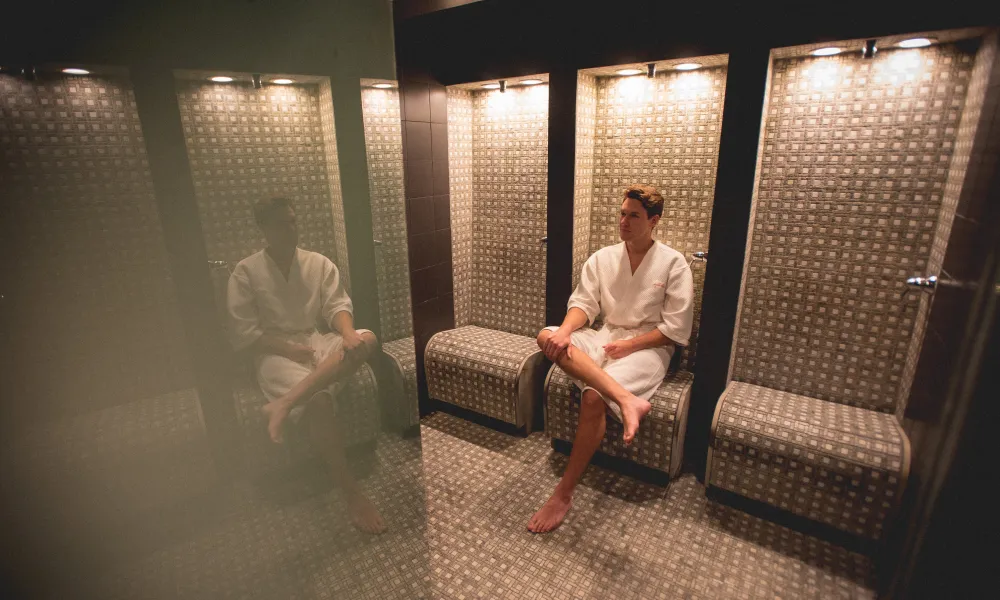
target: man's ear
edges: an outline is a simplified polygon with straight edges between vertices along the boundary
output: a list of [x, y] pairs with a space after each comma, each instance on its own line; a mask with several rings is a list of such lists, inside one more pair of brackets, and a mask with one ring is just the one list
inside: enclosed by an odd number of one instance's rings
[[655, 227], [658, 223], [661, 217], [661, 215], [654, 215], [651, 219], [652, 222], [651, 227]]

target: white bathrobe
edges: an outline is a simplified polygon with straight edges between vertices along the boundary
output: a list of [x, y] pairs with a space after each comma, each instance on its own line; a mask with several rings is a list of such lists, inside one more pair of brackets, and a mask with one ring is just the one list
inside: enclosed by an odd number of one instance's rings
[[[584, 265], [580, 281], [568, 304], [569, 309], [577, 308], [585, 312], [591, 325], [600, 315], [605, 323], [599, 331], [586, 326], [573, 332], [571, 341], [576, 348], [583, 351], [628, 391], [647, 400], [653, 395], [665, 376], [672, 356], [673, 348], [661, 347], [640, 350], [620, 359], [606, 357], [603, 346], [609, 342], [633, 338], [656, 329], [680, 347], [689, 344], [693, 317], [693, 278], [687, 261], [682, 254], [660, 242], [654, 242], [633, 275], [624, 242], [601, 249], [593, 254]], [[604, 398], [613, 414], [620, 420], [620, 409], [612, 400]], [[589, 387], [578, 381], [577, 386], [585, 390]]]
[[[353, 314], [353, 305], [341, 283], [337, 267], [326, 256], [297, 248], [287, 278], [266, 251], [258, 252], [238, 263], [229, 280], [227, 298], [230, 321], [231, 342], [237, 350], [245, 349], [265, 333], [296, 343], [310, 346], [315, 350], [317, 363], [342, 347], [342, 337], [337, 333], [321, 333], [316, 329], [319, 323], [331, 324], [333, 316], [342, 311]], [[281, 356], [265, 354], [255, 358], [257, 379], [263, 393], [271, 400], [279, 398], [310, 373], [313, 367], [301, 364]], [[299, 417], [293, 409], [293, 419]]]

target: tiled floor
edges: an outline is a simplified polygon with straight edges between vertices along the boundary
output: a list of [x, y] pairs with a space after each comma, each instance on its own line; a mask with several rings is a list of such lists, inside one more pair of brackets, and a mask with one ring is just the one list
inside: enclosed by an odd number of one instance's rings
[[[867, 558], [708, 501], [700, 484], [689, 474], [661, 489], [594, 466], [588, 471], [567, 523], [551, 535], [533, 536], [523, 526], [556, 482], [567, 459], [551, 450], [543, 433], [516, 438], [440, 413], [423, 419], [421, 439], [404, 440], [385, 434], [376, 453], [358, 467], [391, 528], [382, 536], [368, 537], [355, 532], [345, 520], [338, 494], [301, 479], [277, 500], [252, 484], [216, 485], [206, 446], [186, 410], [195, 406], [191, 397], [176, 395], [102, 417], [90, 417], [31, 433], [4, 445], [4, 501], [26, 489], [26, 464], [48, 465], [46, 474], [86, 473], [91, 497], [119, 498], [114, 510], [135, 526], [129, 537], [144, 540], [66, 570], [61, 578], [43, 578], [52, 597], [133, 598], [771, 598], [873, 598], [872, 566]], [[81, 489], [82, 475], [63, 481], [51, 476], [30, 492], [49, 499]], [[72, 528], [76, 549], [92, 544], [113, 547], [94, 526]], [[80, 552], [61, 554], [70, 562], [80, 563]], [[90, 446], [85, 426], [100, 433]], [[168, 500], [173, 509], [157, 508], [155, 498]], [[81, 520], [83, 508], [64, 518]], [[48, 540], [60, 534], [48, 527]]]

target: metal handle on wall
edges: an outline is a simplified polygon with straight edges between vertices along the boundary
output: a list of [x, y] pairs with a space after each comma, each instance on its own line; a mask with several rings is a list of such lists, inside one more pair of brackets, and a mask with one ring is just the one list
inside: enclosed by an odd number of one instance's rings
[[[910, 292], [916, 290], [922, 291], [929, 294], [933, 294], [939, 286], [946, 287], [964, 289], [976, 289], [978, 285], [977, 282], [964, 281], [964, 282], [947, 279], [941, 279], [936, 275], [924, 277], [916, 276], [907, 279], [906, 282], [907, 287], [901, 292], [901, 298], [906, 296]], [[1000, 293], [1000, 287], [994, 286], [994, 293]]]
[[705, 251], [700, 251], [692, 253], [692, 258], [689, 265], [695, 262], [703, 262], [707, 263], [707, 257], [708, 253]]

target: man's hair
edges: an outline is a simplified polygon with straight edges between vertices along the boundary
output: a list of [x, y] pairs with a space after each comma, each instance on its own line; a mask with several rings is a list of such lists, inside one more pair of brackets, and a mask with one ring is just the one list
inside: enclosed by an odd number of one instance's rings
[[654, 216], [662, 216], [664, 199], [660, 193], [652, 186], [640, 184], [632, 185], [625, 189], [624, 194], [625, 199], [631, 198], [638, 201], [642, 204], [646, 211], [648, 219]]
[[284, 197], [275, 197], [273, 198], [266, 198], [258, 200], [253, 207], [254, 217], [257, 225], [261, 227], [271, 220], [276, 213], [287, 208], [292, 208], [292, 201]]

